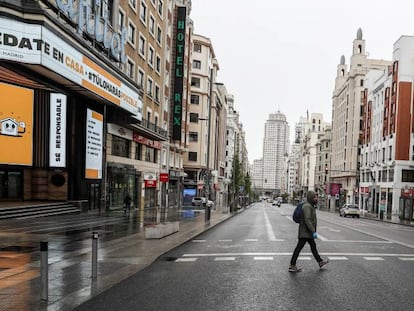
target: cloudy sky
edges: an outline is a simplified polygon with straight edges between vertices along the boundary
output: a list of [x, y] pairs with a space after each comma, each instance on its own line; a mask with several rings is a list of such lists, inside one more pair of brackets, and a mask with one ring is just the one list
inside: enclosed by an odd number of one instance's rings
[[290, 0], [286, 1], [274, 0], [192, 0], [192, 10], [190, 16], [194, 22], [195, 33], [202, 35], [211, 39], [220, 66], [220, 70], [217, 81], [225, 83], [228, 92], [235, 96], [235, 107], [239, 112], [246, 134], [246, 140], [250, 162], [262, 157], [264, 125], [270, 113], [279, 111], [286, 115], [292, 132], [300, 116], [306, 116], [306, 111], [323, 113], [325, 120], [331, 122], [331, 100], [337, 68], [341, 55], [345, 56], [346, 64], [349, 65], [353, 41], [356, 37], [358, 27], [362, 30], [369, 58], [392, 60], [393, 43], [402, 35], [414, 35], [414, 2], [406, 0], [348, 0], [344, 1], [332, 0]]

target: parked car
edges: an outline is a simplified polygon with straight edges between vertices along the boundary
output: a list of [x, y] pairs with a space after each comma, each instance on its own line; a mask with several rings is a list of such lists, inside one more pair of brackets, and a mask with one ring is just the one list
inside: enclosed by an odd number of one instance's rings
[[358, 206], [354, 204], [345, 204], [339, 211], [339, 215], [345, 217], [350, 216], [359, 218], [360, 216], [360, 211]]
[[275, 198], [277, 199], [273, 200], [272, 204], [273, 206], [277, 206], [280, 207], [282, 202], [282, 199], [280, 198]]
[[203, 197], [193, 197], [192, 202], [192, 206], [202, 206], [208, 202], [207, 198]]

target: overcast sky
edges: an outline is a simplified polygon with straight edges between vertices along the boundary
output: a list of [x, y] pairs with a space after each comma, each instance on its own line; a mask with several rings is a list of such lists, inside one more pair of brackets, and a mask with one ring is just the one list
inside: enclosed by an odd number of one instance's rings
[[346, 63], [349, 67], [353, 41], [356, 37], [358, 27], [362, 30], [369, 58], [392, 60], [393, 43], [402, 35], [414, 35], [414, 2], [407, 0], [348, 0], [344, 1], [332, 0], [289, 0], [285, 1], [273, 0], [192, 0], [192, 10], [190, 16], [194, 22], [194, 32], [211, 39], [220, 68], [217, 81], [224, 83], [229, 93], [235, 95], [235, 109], [239, 111], [241, 121], [244, 127], [250, 163], [262, 157], [264, 125], [269, 115], [279, 110], [286, 116], [292, 132], [300, 116], [306, 116], [306, 111], [323, 113], [324, 120], [331, 122], [331, 100], [337, 68], [341, 55], [345, 56]]

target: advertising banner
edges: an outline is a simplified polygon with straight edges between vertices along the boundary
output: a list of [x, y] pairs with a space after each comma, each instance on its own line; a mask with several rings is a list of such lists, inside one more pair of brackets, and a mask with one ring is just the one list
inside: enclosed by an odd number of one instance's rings
[[142, 108], [143, 104], [136, 90], [132, 89], [111, 74], [92, 60], [78, 51], [69, 44], [43, 26], [27, 24], [0, 17], [0, 28], [2, 31], [0, 34], [0, 59], [4, 59], [11, 60], [23, 63], [40, 64], [98, 95], [130, 112], [137, 120], [142, 120]]
[[32, 133], [33, 125], [33, 90], [7, 84], [0, 83], [0, 158], [0, 164], [32, 165], [33, 143]]
[[87, 109], [86, 139], [86, 148], [85, 171], [85, 179], [102, 179], [102, 163], [103, 141], [103, 115], [94, 111], [90, 109]]
[[50, 96], [50, 142], [49, 144], [50, 148], [49, 159], [50, 167], [66, 167], [66, 105], [67, 103], [65, 94], [52, 93]]

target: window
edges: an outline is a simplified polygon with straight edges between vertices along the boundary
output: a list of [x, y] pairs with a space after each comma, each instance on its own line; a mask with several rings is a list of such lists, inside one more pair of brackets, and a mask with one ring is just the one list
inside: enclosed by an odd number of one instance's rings
[[190, 122], [194, 123], [198, 123], [198, 113], [190, 113]]
[[150, 96], [154, 95], [153, 94], [153, 80], [149, 78], [148, 77], [147, 84], [147, 94]]
[[403, 168], [402, 173], [402, 180], [400, 181], [405, 182], [414, 182], [414, 170], [404, 170]]
[[158, 3], [158, 13], [162, 18], [163, 14], [163, 1], [159, 0]]
[[137, 78], [138, 85], [142, 88], [144, 87], [144, 80], [145, 74], [143, 70], [142, 69], [138, 69], [138, 78], [137, 76], [138, 80]]
[[140, 18], [143, 23], [146, 24], [147, 16], [147, 7], [144, 1], [141, 1], [140, 10]]
[[197, 104], [198, 106], [199, 102], [199, 95], [191, 94], [190, 103], [193, 104]]
[[128, 24], [128, 39], [129, 43], [130, 43], [135, 46], [135, 27], [130, 21]]
[[129, 156], [130, 141], [126, 139], [113, 135], [112, 138], [112, 155], [117, 156], [124, 157], [128, 158]]
[[189, 135], [189, 141], [192, 142], [197, 142], [198, 140], [198, 132], [191, 132], [190, 130]]
[[191, 161], [197, 161], [197, 152], [189, 152], [188, 155], [188, 160]]
[[159, 55], [156, 55], [156, 68], [155, 68], [157, 73], [160, 73], [161, 71], [161, 59]]
[[136, 145], [135, 152], [135, 159], [138, 160], [142, 160], [142, 145], [137, 143]]
[[155, 18], [151, 15], [150, 14], [149, 25], [149, 30], [150, 32], [154, 37], [155, 33]]
[[200, 87], [200, 78], [193, 78], [195, 77], [191, 78], [191, 86]]
[[158, 104], [160, 101], [160, 87], [157, 85], [155, 85], [155, 100]]
[[162, 30], [160, 26], [157, 26], [157, 41], [161, 46], [162, 44]]
[[157, 161], [157, 149], [151, 148], [147, 146], [145, 146], [145, 161], [148, 162], [156, 163]]
[[201, 53], [202, 51], [202, 46], [200, 44], [196, 43], [194, 43], [194, 47], [193, 48], [194, 52], [196, 52]]
[[197, 60], [193, 60], [193, 68], [200, 69], [201, 69], [201, 61]]
[[144, 58], [145, 58], [145, 50], [146, 42], [145, 38], [141, 35], [140, 34], [139, 40], [139, 44], [138, 51], [140, 55]]
[[118, 16], [118, 30], [122, 30], [124, 26], [125, 22], [125, 13], [120, 10], [119, 9]]
[[134, 63], [129, 59], [128, 58], [127, 65], [127, 75], [132, 79], [134, 79]]
[[154, 63], [154, 48], [151, 46], [149, 46], [148, 51], [148, 62], [151, 68], [152, 67], [153, 69]]
[[134, 9], [136, 9], [136, 0], [129, 0], [128, 2], [130, 6]]

